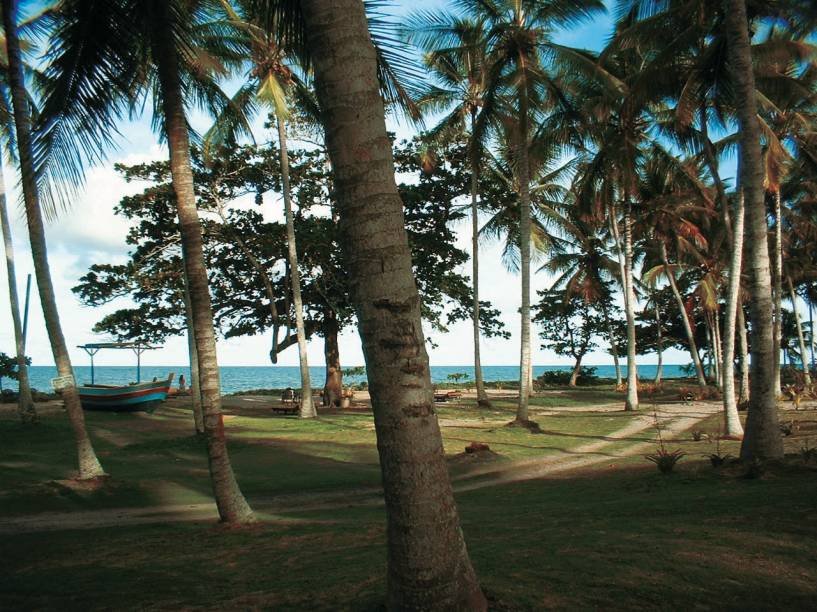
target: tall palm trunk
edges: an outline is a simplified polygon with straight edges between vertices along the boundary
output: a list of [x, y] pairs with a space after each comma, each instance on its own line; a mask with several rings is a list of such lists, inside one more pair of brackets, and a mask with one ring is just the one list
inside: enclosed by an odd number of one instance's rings
[[783, 447], [779, 429], [775, 387], [773, 327], [771, 318], [772, 306], [766, 215], [763, 188], [763, 168], [749, 33], [745, 0], [725, 0], [725, 11], [730, 63], [740, 128], [740, 181], [744, 194], [746, 221], [746, 241], [748, 248], [746, 265], [750, 279], [752, 338], [751, 343], [751, 391], [745, 433], [740, 455], [745, 460], [783, 457]]
[[31, 118], [24, 82], [19, 43], [16, 28], [17, 4], [14, 0], [2, 0], [3, 25], [5, 30], [8, 62], [8, 74], [11, 93], [24, 200], [32, 255], [39, 295], [52, 352], [59, 376], [63, 381], [62, 396], [76, 442], [78, 457], [79, 479], [97, 478], [105, 474], [98, 460], [87, 432], [78, 392], [73, 377], [73, 371], [66, 343], [62, 331], [48, 260], [45, 233], [32, 155]]
[[475, 379], [478, 406], [491, 407], [484, 385], [481, 363], [480, 338], [480, 325], [479, 278], [479, 244], [478, 240], [479, 232], [478, 207], [479, 175], [478, 143], [475, 135], [476, 111], [471, 110], [471, 137], [470, 148], [471, 182], [470, 186], [471, 196], [472, 228], [472, 273], [473, 295], [472, 317], [473, 329]]
[[714, 342], [713, 349], [716, 367], [716, 377], [718, 388], [722, 389], [723, 382], [722, 373], [722, 345], [720, 325], [720, 316], [718, 310], [714, 310], [712, 314], [713, 326], [713, 336]]
[[742, 191], [738, 196], [735, 208], [732, 247], [727, 294], [723, 344], [723, 397], [725, 436], [732, 439], [740, 439], [743, 435], [743, 429], [738, 413], [735, 389], [735, 374], [734, 370], [735, 356], [735, 337], [738, 318], [740, 283], [741, 276], [745, 210]]
[[289, 268], [292, 286], [293, 302], [295, 313], [297, 342], [298, 342], [301, 383], [301, 395], [300, 418], [316, 418], [317, 414], [312, 398], [312, 390], [308, 362], [306, 336], [303, 315], [303, 308], [293, 215], [291, 200], [287, 145], [286, 129], [283, 120], [278, 116], [277, 122], [280, 156], [283, 195], [285, 210]]
[[742, 302], [738, 302], [738, 318], [737, 323], [738, 327], [739, 349], [740, 347], [739, 358], [739, 363], [741, 374], [739, 401], [740, 403], [748, 401], [750, 394], [750, 362], [747, 327]]
[[624, 237], [625, 282], [626, 299], [624, 303], [627, 323], [627, 396], [625, 402], [625, 410], [630, 411], [637, 410], [639, 406], [638, 389], [638, 377], [636, 359], [636, 349], [635, 305], [636, 299], [633, 280], [633, 250], [632, 231], [631, 204], [628, 200], [625, 208], [624, 225], [625, 232]]
[[603, 313], [604, 315], [604, 320], [609, 339], [611, 352], [613, 357], [616, 379], [616, 386], [621, 388], [622, 382], [622, 377], [617, 345], [613, 331], [612, 325], [606, 310], [606, 308]]
[[18, 412], [23, 423], [32, 424], [38, 420], [32, 397], [24, 348], [23, 335], [17, 286], [13, 244], [10, 225], [7, 210], [7, 203], [2, 164], [0, 159], [0, 227], [2, 231], [5, 250], [10, 306], [14, 331], [18, 380]]
[[207, 272], [204, 261], [201, 227], [196, 206], [187, 124], [183, 102], [177, 55], [172, 30], [169, 0], [155, 0], [147, 6], [155, 10], [152, 42], [154, 59], [157, 63], [165, 128], [170, 155], [170, 166], [179, 219], [183, 256], [193, 318], [193, 327], [199, 364], [201, 399], [211, 481], [220, 518], [223, 522], [240, 523], [253, 520], [252, 512], [239, 488], [228, 456], [221, 405], [220, 379]]
[[656, 342], [658, 362], [656, 372], [653, 383], [656, 385], [660, 385], [662, 381], [663, 355], [663, 336], [659, 306], [657, 302], [655, 302], [654, 307], [655, 318], [657, 329], [657, 337]]
[[412, 271], [411, 254], [404, 226], [402, 205], [394, 179], [394, 167], [377, 77], [376, 60], [362, 1], [356, 0], [301, 0], [300, 5], [307, 28], [308, 45], [313, 54], [316, 87], [333, 171], [353, 301], [358, 318], [374, 414], [386, 508], [388, 556], [387, 608], [397, 610], [444, 609], [485, 610], [487, 606], [468, 556], [451, 487], [436, 414], [420, 313], [420, 302]]
[[773, 291], [774, 309], [774, 328], [773, 332], [774, 344], [775, 374], [774, 385], [775, 393], [779, 398], [782, 394], [780, 364], [782, 336], [782, 295], [783, 291], [782, 250], [782, 224], [780, 187], [774, 190], [774, 200], [775, 204], [774, 213], [775, 220], [774, 259]]
[[191, 398], [195, 430], [197, 435], [204, 435], [205, 431], [204, 426], [204, 418], [202, 408], [200, 380], [198, 355], [195, 338], [193, 312], [190, 297], [189, 286], [186, 273], [184, 273], [184, 293], [183, 291], [187, 329], [187, 334], [188, 349], [191, 377]]
[[662, 261], [672, 292], [678, 306], [687, 339], [690, 354], [692, 358], [696, 373], [698, 385], [702, 388], [706, 388], [707, 384], [705, 375], [689, 317], [685, 307], [683, 299], [677, 285], [674, 275], [670, 269], [666, 245], [662, 240], [660, 245]]
[[520, 332], [521, 336], [520, 351], [520, 391], [516, 417], [517, 422], [527, 422], [529, 418], [529, 400], [531, 388], [531, 346], [530, 329], [531, 325], [530, 308], [530, 296], [531, 218], [529, 185], [528, 128], [528, 101], [527, 83], [522, 83], [519, 100], [520, 111], [518, 120], [517, 149], [516, 154], [519, 185], [520, 218], [519, 249], [520, 247], [521, 299], [520, 315], [521, 319]]
[[801, 358], [801, 362], [804, 374], [804, 380], [806, 387], [811, 387], [811, 378], [808, 366], [806, 348], [800, 316], [797, 308], [796, 295], [791, 278], [787, 277], [788, 286], [790, 298], [792, 302], [792, 309], [794, 314], [798, 337]]

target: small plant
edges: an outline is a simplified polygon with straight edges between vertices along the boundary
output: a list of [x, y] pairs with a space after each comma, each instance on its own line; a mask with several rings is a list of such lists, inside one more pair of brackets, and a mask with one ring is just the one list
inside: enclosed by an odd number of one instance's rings
[[687, 454], [679, 449], [670, 452], [663, 448], [660, 448], [655, 454], [644, 456], [649, 460], [655, 463], [661, 473], [666, 474], [671, 473], [679, 460]]
[[661, 424], [657, 414], [657, 410], [654, 406], [654, 426], [656, 430], [658, 439], [659, 447], [655, 454], [645, 455], [645, 458], [655, 463], [661, 473], [668, 474], [672, 472], [676, 463], [687, 454], [679, 449], [672, 451], [667, 450], [664, 443], [662, 433], [663, 426]]
[[695, 429], [697, 430], [692, 430], [691, 434], [693, 441], [699, 442], [700, 441], [707, 437], [708, 437], [703, 430]]
[[801, 447], [800, 452], [801, 457], [804, 463], [809, 463], [814, 460], [817, 460], [817, 448], [811, 447], [808, 439], [806, 439], [803, 446]]
[[714, 432], [708, 436], [709, 439], [715, 441], [715, 452], [711, 453], [707, 455], [713, 468], [717, 468], [724, 464], [727, 460], [731, 458], [731, 455], [727, 454], [722, 455], [720, 445], [722, 434], [720, 429], [716, 432]]

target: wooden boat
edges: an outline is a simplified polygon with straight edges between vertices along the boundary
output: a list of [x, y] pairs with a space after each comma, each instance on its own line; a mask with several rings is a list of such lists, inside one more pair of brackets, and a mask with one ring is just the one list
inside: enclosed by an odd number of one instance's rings
[[125, 412], [145, 411], [152, 412], [161, 403], [165, 401], [170, 390], [174, 374], [172, 373], [165, 380], [121, 386], [103, 385], [92, 384], [78, 387], [80, 397], [83, 408], [87, 410], [95, 410]]

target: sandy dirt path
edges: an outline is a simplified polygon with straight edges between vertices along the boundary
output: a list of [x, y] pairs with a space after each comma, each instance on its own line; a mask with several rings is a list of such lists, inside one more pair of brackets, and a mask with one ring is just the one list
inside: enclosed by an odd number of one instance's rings
[[[647, 452], [655, 448], [655, 441], [636, 442], [615, 450], [609, 448], [615, 444], [619, 445], [647, 431], [655, 436], [655, 420], [653, 414], [638, 414], [630, 424], [601, 438], [555, 455], [549, 455], [540, 459], [488, 464], [476, 467], [453, 481], [455, 491], [462, 492], [559, 474]], [[0, 535], [6, 535], [63, 530], [99, 528], [177, 522], [214, 522], [218, 520], [215, 503], [194, 504], [132, 507], [76, 512], [49, 512], [17, 517], [0, 517]], [[301, 522], [284, 514], [314, 510], [359, 506], [374, 506], [383, 504], [382, 493], [379, 488], [360, 488], [329, 492], [290, 494], [254, 499], [252, 504], [261, 522]], [[657, 412], [665, 439], [674, 438], [709, 416], [720, 411], [720, 404], [695, 403], [681, 408], [677, 406], [659, 408]]]

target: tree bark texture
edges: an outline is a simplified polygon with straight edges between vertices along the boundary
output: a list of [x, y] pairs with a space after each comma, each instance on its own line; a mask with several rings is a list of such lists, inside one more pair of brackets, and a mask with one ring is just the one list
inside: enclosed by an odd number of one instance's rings
[[521, 295], [520, 314], [521, 318], [520, 333], [520, 391], [516, 417], [517, 422], [527, 422], [529, 418], [529, 400], [531, 389], [531, 343], [530, 330], [531, 326], [530, 307], [531, 207], [529, 187], [528, 122], [529, 103], [526, 83], [520, 85], [518, 130], [516, 148], [517, 170], [519, 186], [520, 221], [519, 243], [520, 253]]
[[775, 393], [779, 398], [782, 394], [780, 364], [782, 336], [782, 296], [783, 292], [782, 245], [782, 220], [780, 187], [774, 191], [774, 219], [775, 223], [774, 242], [774, 262], [773, 289], [772, 293], [774, 302], [774, 328], [773, 332], [775, 365], [775, 374], [774, 385]]
[[412, 273], [411, 255], [404, 226], [402, 204], [395, 184], [392, 154], [376, 72], [376, 56], [369, 35], [363, 4], [360, 0], [301, 0], [300, 4], [307, 27], [308, 44], [313, 54], [316, 86], [334, 178], [353, 301], [357, 314], [372, 400], [386, 506], [388, 554], [387, 607], [393, 610], [486, 610], [486, 604], [467, 552], [447, 470], [435, 408], [420, 313], [420, 300]]
[[490, 407], [490, 402], [485, 389], [481, 364], [480, 331], [479, 272], [479, 221], [478, 217], [479, 177], [479, 163], [476, 138], [474, 133], [476, 121], [476, 110], [471, 110], [471, 138], [470, 149], [471, 181], [470, 185], [471, 197], [472, 229], [472, 274], [473, 296], [472, 316], [473, 332], [475, 381], [478, 405], [485, 407]]
[[763, 184], [763, 168], [751, 52], [747, 13], [745, 0], [726, 0], [725, 8], [730, 68], [732, 73], [740, 128], [740, 184], [744, 191], [746, 238], [748, 247], [746, 265], [749, 277], [749, 293], [751, 297], [751, 388], [745, 432], [740, 454], [742, 460], [782, 458], [783, 446], [779, 428], [775, 387], [775, 367], [772, 314], [773, 309]]
[[738, 413], [735, 389], [735, 343], [738, 320], [738, 312], [740, 293], [745, 212], [742, 193], [739, 192], [735, 208], [732, 247], [729, 271], [724, 329], [723, 348], [723, 398], [725, 435], [730, 438], [738, 439], [743, 437], [743, 429]]
[[658, 362], [656, 372], [653, 383], [656, 385], [661, 385], [662, 380], [663, 358], [663, 335], [661, 322], [660, 309], [657, 301], [654, 305], [655, 318], [657, 330], [657, 335], [656, 342]]
[[790, 298], [792, 303], [792, 307], [796, 325], [801, 358], [801, 363], [804, 375], [804, 382], [807, 387], [811, 387], [811, 378], [808, 366], [806, 347], [800, 316], [797, 308], [796, 295], [790, 276], [787, 280]]
[[338, 339], [339, 329], [335, 313], [330, 309], [324, 313], [324, 322], [323, 326], [325, 366], [326, 372], [323, 403], [328, 406], [340, 406], [343, 390], [342, 373], [339, 352], [339, 344]]
[[198, 355], [196, 345], [194, 329], [192, 304], [190, 300], [189, 287], [186, 273], [183, 273], [184, 285], [184, 298], [186, 322], [187, 326], [187, 339], [191, 378], [190, 388], [195, 430], [197, 435], [205, 435], [203, 412], [202, 406]]
[[32, 155], [31, 118], [25, 87], [19, 42], [16, 29], [17, 2], [13, 0], [2, 0], [3, 23], [5, 31], [9, 72], [8, 76], [11, 93], [24, 200], [32, 256], [39, 295], [51, 348], [58, 374], [66, 383], [62, 391], [62, 396], [75, 439], [78, 456], [79, 479], [94, 479], [105, 474], [99, 462], [87, 431], [77, 388], [73, 379], [73, 371], [67, 346], [62, 330], [48, 260], [45, 232]]
[[638, 389], [638, 377], [636, 359], [636, 351], [635, 306], [636, 299], [633, 282], [633, 252], [631, 206], [628, 201], [625, 208], [624, 225], [624, 268], [626, 298], [624, 302], [627, 325], [627, 396], [625, 402], [625, 410], [630, 411], [637, 410], [639, 406]]

